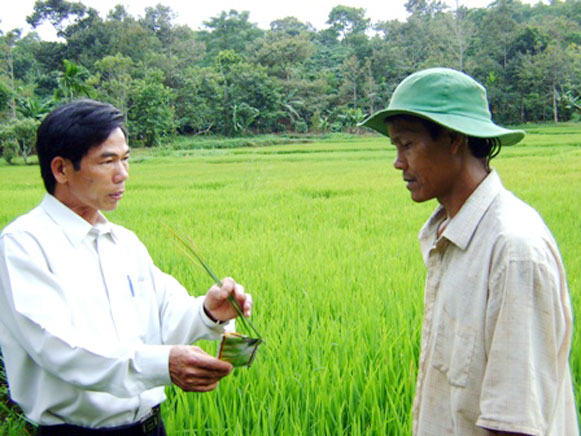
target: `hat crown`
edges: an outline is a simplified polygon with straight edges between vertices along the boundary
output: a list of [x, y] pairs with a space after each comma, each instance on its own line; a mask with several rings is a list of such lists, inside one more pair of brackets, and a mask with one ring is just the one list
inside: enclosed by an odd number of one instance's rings
[[485, 88], [469, 76], [459, 71], [447, 68], [431, 68], [414, 73], [400, 83], [394, 92], [389, 104], [388, 108], [376, 112], [358, 125], [369, 127], [384, 135], [389, 136], [388, 119], [400, 115], [415, 116], [429, 120], [451, 130], [456, 131], [468, 136], [482, 138], [497, 138], [502, 145], [514, 145], [524, 138], [525, 132], [521, 130], [510, 130], [497, 125], [493, 122], [489, 108]]
[[491, 120], [485, 88], [473, 79], [462, 72], [446, 68], [431, 68], [410, 75], [399, 84], [392, 96], [388, 109], [415, 112], [455, 115], [487, 121]]

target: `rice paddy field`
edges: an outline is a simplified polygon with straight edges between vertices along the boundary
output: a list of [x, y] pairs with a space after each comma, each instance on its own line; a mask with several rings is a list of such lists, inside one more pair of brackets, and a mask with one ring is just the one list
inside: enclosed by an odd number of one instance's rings
[[[162, 411], [169, 435], [405, 435], [411, 433], [411, 412], [419, 350], [425, 273], [416, 234], [437, 203], [413, 204], [398, 172], [391, 166], [396, 152], [385, 138], [371, 136], [328, 139], [312, 143], [253, 148], [164, 151], [133, 150], [129, 187], [118, 209], [107, 217], [135, 231], [148, 248], [158, 266], [175, 276], [195, 295], [204, 293], [213, 283], [206, 273], [193, 265], [172, 242], [164, 223], [192, 238], [218, 276], [231, 276], [243, 284], [255, 299], [252, 321], [266, 340], [251, 368], [237, 369], [210, 394], [186, 394], [170, 387]], [[575, 314], [581, 313], [581, 258], [578, 253], [581, 239], [581, 125], [527, 126], [529, 134], [522, 145], [504, 149], [493, 162], [506, 187], [537, 209], [555, 235], [564, 258]], [[43, 195], [38, 166], [0, 166], [0, 227], [36, 205]], [[576, 323], [571, 362], [577, 398], [581, 396], [581, 330]], [[0, 427], [0, 434], [21, 434], [5, 421]], [[204, 342], [201, 346], [214, 355], [216, 343]]]

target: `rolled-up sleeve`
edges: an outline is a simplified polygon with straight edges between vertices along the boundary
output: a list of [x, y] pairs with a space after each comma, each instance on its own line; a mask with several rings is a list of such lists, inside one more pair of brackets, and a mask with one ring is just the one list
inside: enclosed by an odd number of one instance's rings
[[559, 274], [559, 263], [553, 260], [549, 252], [539, 256], [535, 252], [532, 256], [509, 257], [491, 278], [489, 291], [494, 313], [489, 314], [490, 325], [487, 325], [487, 359], [480, 400], [481, 412], [477, 425], [489, 429], [537, 435], [546, 434], [561, 395], [568, 373], [568, 351], [570, 346], [571, 318], [566, 285]]

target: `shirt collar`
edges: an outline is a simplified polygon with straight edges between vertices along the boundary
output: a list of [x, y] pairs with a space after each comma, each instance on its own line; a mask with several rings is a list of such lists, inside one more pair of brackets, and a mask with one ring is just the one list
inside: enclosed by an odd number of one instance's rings
[[[478, 225], [484, 214], [494, 199], [503, 188], [501, 181], [496, 171], [492, 170], [490, 174], [483, 180], [469, 197], [458, 212], [448, 224], [441, 237], [446, 239], [463, 250], [466, 250]], [[437, 240], [437, 230], [440, 223], [447, 216], [444, 209], [440, 204], [422, 228], [419, 235], [420, 242], [425, 259], [427, 253]]]
[[47, 193], [42, 201], [41, 206], [45, 212], [63, 231], [73, 246], [77, 246], [89, 233], [101, 235], [108, 233], [114, 242], [116, 239], [113, 228], [110, 223], [101, 212], [99, 212], [96, 224], [93, 226], [88, 222], [52, 195]]

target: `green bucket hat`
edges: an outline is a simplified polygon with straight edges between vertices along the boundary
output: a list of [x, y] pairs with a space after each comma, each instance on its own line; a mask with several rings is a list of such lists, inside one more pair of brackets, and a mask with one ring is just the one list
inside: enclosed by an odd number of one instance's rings
[[386, 120], [395, 115], [406, 114], [425, 118], [450, 129], [470, 136], [482, 138], [498, 138], [502, 145], [513, 145], [523, 139], [525, 132], [521, 130], [510, 130], [499, 126], [493, 123], [489, 109], [485, 88], [466, 74], [449, 68], [431, 68], [411, 74], [398, 85], [393, 94], [388, 107], [375, 113], [359, 124], [375, 130], [384, 135], [389, 136]]

